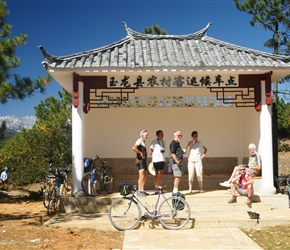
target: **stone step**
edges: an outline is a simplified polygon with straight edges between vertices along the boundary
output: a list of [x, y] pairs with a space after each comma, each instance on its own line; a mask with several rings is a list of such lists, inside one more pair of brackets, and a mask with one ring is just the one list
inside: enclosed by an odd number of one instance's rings
[[[290, 209], [271, 209], [273, 210], [254, 211], [260, 214], [260, 220], [250, 219], [246, 210], [230, 212], [191, 212], [191, 218], [188, 224], [183, 228], [186, 229], [211, 228], [233, 228], [253, 228], [258, 230], [263, 227], [270, 226], [281, 225], [290, 223]], [[58, 227], [61, 222], [61, 226], [71, 228], [75, 227], [80, 228], [92, 228], [107, 231], [113, 231], [117, 230], [110, 223], [107, 213], [84, 214], [78, 213], [59, 213], [44, 224], [47, 226]], [[141, 230], [164, 229], [158, 220], [155, 221], [150, 220], [146, 221], [142, 221], [136, 226], [135, 230]]]
[[[290, 223], [290, 213], [288, 196], [284, 195], [259, 195], [257, 194], [253, 196], [253, 203], [249, 205], [245, 203], [246, 197], [237, 196], [237, 203], [232, 204], [228, 204], [227, 201], [230, 197], [229, 190], [206, 190], [206, 193], [196, 193], [185, 195], [187, 201], [190, 205], [191, 209], [191, 219], [185, 229], [198, 228], [254, 228], [258, 229], [267, 226], [280, 225]], [[114, 199], [121, 197], [119, 193], [108, 194], [103, 192], [97, 197], [65, 197], [61, 198], [60, 212], [48, 222], [49, 226], [57, 225], [60, 221], [63, 227], [71, 227], [75, 226], [79, 228], [95, 228], [101, 230], [116, 230], [111, 224], [108, 217], [108, 210], [110, 205]], [[158, 229], [164, 229], [158, 221], [149, 220], [140, 222], [136, 229], [143, 230], [148, 230], [153, 228]], [[154, 204], [157, 195], [151, 195], [140, 199], [150, 205]], [[250, 219], [247, 211], [255, 212], [260, 214], [260, 220]], [[171, 196], [171, 192], [167, 192], [165, 197]], [[181, 192], [185, 192], [183, 189]]]
[[[251, 204], [245, 204], [246, 198], [247, 197], [237, 196], [237, 203], [229, 204], [227, 202], [230, 197], [230, 193], [226, 190], [221, 191], [208, 191], [204, 193], [196, 193], [194, 192], [185, 196], [186, 200], [189, 204], [193, 211], [198, 212], [202, 211], [209, 212], [219, 212], [224, 211], [229, 212], [234, 211], [238, 211], [245, 208], [246, 209], [270, 210], [274, 208], [288, 208], [287, 196], [278, 195], [264, 196], [255, 195], [252, 197], [253, 203]], [[81, 197], [77, 198], [73, 197], [63, 197], [61, 200], [60, 212], [73, 213], [77, 212], [90, 214], [95, 213], [107, 213], [110, 205], [117, 198], [122, 197], [118, 193], [110, 194], [101, 193], [101, 195], [94, 197]], [[157, 195], [148, 195], [150, 196], [138, 198], [146, 205], [152, 209], [157, 199]], [[170, 192], [164, 194], [166, 197], [171, 196]]]
[[[210, 204], [196, 204], [192, 202], [188, 202], [193, 212], [229, 212], [254, 209], [258, 211], [269, 210], [271, 210], [271, 205], [267, 203], [263, 204], [259, 203], [251, 204], [250, 206], [245, 204], [232, 204], [228, 205], [224, 203]], [[108, 213], [110, 205], [86, 205], [84, 206], [80, 206], [77, 210], [73, 211], [67, 211], [70, 212], [76, 212], [84, 214], [104, 213]], [[150, 209], [151, 210], [153, 210], [154, 203], [150, 204], [149, 202], [149, 206], [147, 205]]]
[[[285, 210], [278, 209], [276, 210], [267, 210], [259, 211], [260, 216], [259, 220], [255, 219], [251, 219], [246, 211], [222, 212], [191, 212], [191, 218], [189, 222], [184, 229], [197, 228], [250, 228], [261, 229], [262, 227], [269, 226], [288, 224], [290, 223], [290, 210]], [[157, 221], [143, 221], [136, 227], [141, 230], [144, 229], [153, 229], [151, 228], [159, 229], [163, 229], [162, 225]]]

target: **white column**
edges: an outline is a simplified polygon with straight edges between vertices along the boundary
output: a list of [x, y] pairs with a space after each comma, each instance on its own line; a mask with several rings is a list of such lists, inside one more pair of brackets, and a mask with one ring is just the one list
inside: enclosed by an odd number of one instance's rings
[[84, 148], [83, 146], [84, 144], [83, 140], [84, 123], [83, 100], [83, 83], [79, 82], [79, 105], [76, 109], [73, 105], [72, 110], [72, 155], [73, 185], [73, 195], [77, 197], [79, 196], [83, 196], [84, 192], [82, 191], [81, 182], [84, 173], [83, 166], [83, 160], [84, 156], [83, 152]]
[[266, 105], [265, 87], [265, 83], [263, 80], [261, 83], [261, 103], [262, 105], [260, 117], [260, 140], [258, 148], [258, 152], [261, 154], [262, 162], [262, 184], [259, 193], [264, 194], [275, 194], [276, 190], [274, 186], [273, 175], [273, 162], [272, 139], [272, 127], [271, 110], [271, 106]]

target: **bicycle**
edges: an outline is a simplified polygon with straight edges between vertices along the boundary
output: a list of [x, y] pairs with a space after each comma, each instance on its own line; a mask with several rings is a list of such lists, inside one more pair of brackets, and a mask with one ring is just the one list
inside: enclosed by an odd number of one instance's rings
[[290, 174], [286, 174], [288, 175], [282, 175], [278, 177], [278, 179], [279, 191], [283, 194], [284, 194], [288, 195], [289, 199], [289, 203], [290, 201]]
[[46, 175], [48, 176], [44, 176], [43, 185], [43, 204], [46, 209], [48, 206], [49, 201], [48, 198], [49, 192], [51, 192], [54, 180], [52, 180], [56, 178], [56, 176], [52, 175]]
[[[150, 211], [150, 208], [144, 204], [137, 198], [136, 193], [136, 185], [123, 184], [121, 187], [120, 193], [124, 196], [123, 197], [116, 199], [110, 206], [108, 214], [110, 222], [116, 229], [121, 230], [127, 230], [134, 229], [141, 220], [159, 220], [163, 227], [167, 229], [174, 230], [180, 229], [184, 227], [189, 221], [191, 213], [190, 207], [186, 200], [177, 195], [175, 195], [166, 198], [162, 191], [162, 187], [158, 187], [157, 194], [158, 194], [153, 211]], [[141, 206], [145, 210], [145, 214], [142, 217], [142, 211]], [[156, 192], [156, 190], [146, 190], [146, 192]], [[159, 203], [162, 196], [163, 200], [159, 206]]]
[[[49, 216], [52, 212], [52, 210], [56, 210], [56, 209], [59, 204], [60, 198], [66, 194], [70, 191], [71, 191], [71, 188], [66, 181], [67, 176], [68, 174], [71, 170], [67, 168], [65, 169], [61, 168], [57, 168], [56, 170], [55, 168], [55, 174], [48, 175], [46, 181], [47, 179], [47, 186], [46, 190], [47, 190], [44, 194], [44, 200], [43, 202], [47, 209], [47, 213]], [[52, 169], [50, 169], [50, 172], [52, 172]]]
[[[103, 185], [107, 193], [111, 194], [114, 190], [114, 181], [112, 168], [106, 165], [107, 161], [101, 159], [100, 158], [97, 154], [95, 158], [84, 158], [88, 160], [88, 164], [89, 172], [85, 173], [82, 179], [81, 185], [83, 190], [86, 195], [94, 197], [100, 194]], [[101, 164], [101, 167], [97, 167], [94, 163], [96, 159], [100, 159]]]

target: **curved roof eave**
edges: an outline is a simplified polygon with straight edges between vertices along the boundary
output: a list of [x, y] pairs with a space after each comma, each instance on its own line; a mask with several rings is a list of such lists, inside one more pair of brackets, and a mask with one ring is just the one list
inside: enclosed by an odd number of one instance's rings
[[290, 56], [277, 55], [248, 48], [226, 42], [206, 36], [207, 31], [211, 23], [209, 23], [205, 28], [192, 34], [180, 36], [181, 35], [153, 35], [143, 34], [132, 30], [125, 25], [128, 36], [114, 43], [91, 50], [64, 56], [54, 56], [50, 54], [41, 46], [39, 46], [44, 58], [43, 64], [46, 69], [53, 68], [63, 70], [76, 70], [82, 68], [87, 69], [123, 68], [127, 70], [135, 69], [166, 68], [170, 67], [187, 69], [190, 68], [232, 67], [283, 67], [290, 67]]

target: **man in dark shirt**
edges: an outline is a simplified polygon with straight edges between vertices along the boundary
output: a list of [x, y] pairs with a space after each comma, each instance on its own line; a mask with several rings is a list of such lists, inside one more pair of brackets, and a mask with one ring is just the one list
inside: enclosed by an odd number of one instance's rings
[[180, 131], [176, 131], [174, 134], [174, 138], [170, 145], [169, 150], [170, 148], [170, 158], [169, 160], [171, 164], [173, 172], [174, 179], [174, 183], [173, 194], [174, 194], [178, 193], [178, 189], [180, 181], [180, 177], [181, 178], [183, 174], [182, 171], [183, 151], [180, 145], [180, 141], [182, 137], [182, 135]]

